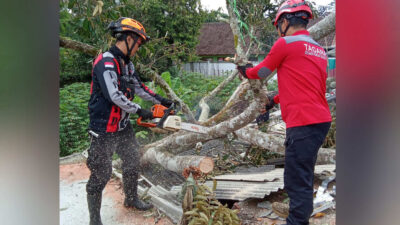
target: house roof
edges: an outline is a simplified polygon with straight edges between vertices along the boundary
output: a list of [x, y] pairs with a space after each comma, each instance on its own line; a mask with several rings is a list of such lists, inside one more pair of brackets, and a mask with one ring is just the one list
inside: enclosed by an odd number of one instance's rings
[[196, 55], [228, 55], [235, 54], [234, 44], [234, 40], [231, 28], [230, 28], [229, 24], [225, 23], [204, 23], [200, 30], [199, 43], [196, 48]]
[[[204, 23], [200, 30], [199, 43], [196, 48], [196, 54], [201, 56], [222, 55], [234, 55], [236, 52], [234, 46], [234, 39], [232, 31], [228, 23], [220, 22], [214, 22], [212, 23]], [[253, 54], [261, 54], [266, 53], [253, 48], [251, 52]], [[249, 40], [248, 38], [244, 41], [248, 42]]]
[[[236, 52], [234, 46], [234, 40], [233, 36], [232, 31], [229, 24], [224, 22], [215, 22], [211, 23], [204, 23], [200, 30], [199, 43], [196, 48], [196, 54], [200, 56], [226, 55], [234, 55]], [[328, 46], [335, 45], [335, 39], [336, 33], [334, 32], [318, 41], [321, 46]], [[319, 17], [319, 18], [314, 19], [309, 22], [308, 28], [314, 25], [318, 22], [324, 18]], [[253, 54], [266, 54], [266, 52], [258, 50], [253, 48], [251, 52]], [[246, 43], [250, 40], [246, 39]]]

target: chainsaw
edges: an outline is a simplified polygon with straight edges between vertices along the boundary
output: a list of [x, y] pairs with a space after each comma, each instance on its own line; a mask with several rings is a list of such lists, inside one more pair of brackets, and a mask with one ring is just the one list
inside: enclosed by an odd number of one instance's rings
[[208, 128], [195, 124], [183, 122], [182, 121], [181, 117], [176, 115], [180, 109], [174, 103], [168, 108], [160, 104], [157, 104], [151, 107], [151, 110], [153, 114], [153, 119], [149, 122], [142, 122], [142, 117], [137, 118], [137, 125], [145, 127], [148, 127], [154, 131], [158, 132], [162, 132], [162, 130], [173, 131], [173, 132], [183, 130], [204, 134], [208, 133]]

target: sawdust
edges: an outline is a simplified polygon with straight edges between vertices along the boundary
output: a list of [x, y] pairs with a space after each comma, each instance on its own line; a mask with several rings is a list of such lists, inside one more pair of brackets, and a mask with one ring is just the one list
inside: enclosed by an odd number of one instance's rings
[[76, 163], [78, 164], [74, 164], [60, 165], [59, 168], [60, 180], [62, 180], [70, 184], [76, 181], [84, 180], [88, 180], [90, 175], [90, 171], [87, 167], [85, 163]]
[[[173, 225], [170, 219], [164, 216], [157, 221], [157, 223], [155, 222], [158, 216], [157, 210], [153, 209], [148, 211], [141, 211], [133, 209], [128, 209], [123, 206], [124, 195], [123, 193], [122, 184], [120, 180], [113, 177], [107, 184], [103, 193], [103, 198], [108, 198], [112, 199], [113, 204], [112, 208], [116, 209], [116, 213], [113, 217], [116, 223], [120, 224], [139, 225], [155, 224], [164, 225]], [[85, 163], [79, 163], [75, 164], [59, 165], [60, 175], [60, 180], [69, 184], [79, 181], [88, 181], [90, 174], [90, 172]], [[64, 195], [61, 192], [60, 195]]]

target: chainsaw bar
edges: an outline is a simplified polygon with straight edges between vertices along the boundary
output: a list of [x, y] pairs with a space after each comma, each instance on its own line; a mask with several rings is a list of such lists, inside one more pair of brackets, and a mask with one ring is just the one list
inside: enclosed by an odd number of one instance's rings
[[172, 131], [184, 130], [193, 132], [205, 134], [208, 133], [208, 128], [195, 124], [182, 122], [180, 117], [178, 116], [168, 116], [162, 125], [162, 128]]
[[194, 132], [198, 133], [207, 134], [208, 132], [208, 128], [206, 127], [201, 126], [196, 124], [186, 123], [185, 122], [181, 122], [181, 129]]

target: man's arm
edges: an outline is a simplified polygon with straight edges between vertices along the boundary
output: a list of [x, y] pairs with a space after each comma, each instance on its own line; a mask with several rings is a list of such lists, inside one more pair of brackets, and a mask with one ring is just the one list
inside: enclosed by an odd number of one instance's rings
[[284, 59], [287, 53], [286, 52], [286, 42], [283, 38], [279, 38], [272, 47], [266, 58], [259, 64], [255, 67], [246, 69], [246, 76], [250, 79], [263, 79], [265, 78], [273, 72], [281, 63]]
[[132, 81], [134, 85], [134, 94], [138, 96], [144, 100], [153, 102], [155, 104], [159, 104], [161, 103], [161, 99], [162, 97], [158, 95], [149, 88], [142, 82], [138, 76], [137, 72], [135, 70], [135, 74], [133, 75], [133, 79], [131, 79], [131, 83]]
[[156, 94], [143, 83], [140, 79], [136, 71], [135, 70], [133, 77], [133, 81], [134, 85], [135, 93], [136, 94], [143, 99], [148, 101], [152, 101], [155, 104], [161, 104], [166, 107], [170, 107], [173, 102], [174, 101], [172, 101], [157, 94]]
[[112, 59], [105, 59], [97, 64], [94, 69], [98, 80], [100, 85], [101, 91], [105, 97], [107, 99], [125, 111], [132, 114], [137, 112], [141, 108], [139, 105], [132, 102], [118, 89], [118, 79], [117, 75], [116, 66]]

